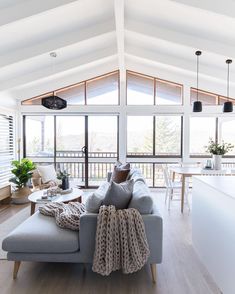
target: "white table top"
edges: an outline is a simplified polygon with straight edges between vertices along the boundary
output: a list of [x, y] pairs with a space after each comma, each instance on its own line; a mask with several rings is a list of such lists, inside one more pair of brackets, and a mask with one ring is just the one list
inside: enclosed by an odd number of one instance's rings
[[[83, 195], [83, 191], [82, 190], [77, 188], [73, 188], [72, 192], [67, 194], [62, 195], [58, 194], [52, 201], [53, 202], [67, 202], [72, 201], [82, 196]], [[45, 190], [38, 190], [40, 191], [36, 191], [29, 195], [28, 198], [31, 202], [37, 203], [37, 199], [41, 199]]]
[[195, 179], [197, 179], [206, 184], [210, 186], [218, 191], [222, 192], [222, 193], [235, 199], [235, 176], [196, 176]]
[[222, 170], [221, 171], [217, 170], [209, 170], [203, 169], [200, 167], [169, 167], [169, 170], [178, 174], [189, 175], [187, 176], [194, 175], [201, 175], [208, 172], [208, 174], [218, 173], [222, 172], [223, 173], [230, 173], [230, 171]]

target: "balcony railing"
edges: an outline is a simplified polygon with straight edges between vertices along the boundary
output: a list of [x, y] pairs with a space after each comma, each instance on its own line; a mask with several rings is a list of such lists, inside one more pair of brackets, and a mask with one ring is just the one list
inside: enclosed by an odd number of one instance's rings
[[[82, 158], [86, 155], [81, 151], [57, 151], [56, 153], [56, 157], [61, 158]], [[102, 152], [98, 151], [96, 152], [88, 152], [88, 157], [91, 158], [117, 158], [117, 152]]]
[[[93, 161], [88, 163], [88, 181], [90, 186], [98, 186], [100, 182], [106, 179], [107, 173], [113, 169], [113, 165], [117, 158], [117, 152], [88, 152], [88, 157]], [[70, 174], [72, 179], [77, 179], [82, 185], [85, 181], [85, 169], [84, 154], [80, 151], [57, 151], [57, 159], [59, 159], [56, 163], [56, 169], [66, 170]], [[149, 162], [134, 162], [136, 163], [131, 163], [131, 167], [136, 167], [140, 169], [146, 180], [147, 184], [151, 187], [164, 187], [165, 185], [162, 166], [163, 163]], [[235, 162], [228, 162], [223, 164], [223, 168], [231, 169], [235, 169]], [[168, 166], [178, 164], [176, 163], [167, 163]], [[33, 160], [41, 164], [44, 163], [39, 160]], [[100, 159], [97, 163], [95, 158]]]

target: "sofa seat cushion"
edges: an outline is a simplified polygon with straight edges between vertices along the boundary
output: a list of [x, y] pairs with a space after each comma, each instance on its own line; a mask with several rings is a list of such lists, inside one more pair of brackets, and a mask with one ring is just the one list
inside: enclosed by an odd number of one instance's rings
[[63, 229], [57, 226], [53, 217], [45, 216], [37, 212], [21, 224], [15, 229], [4, 239], [2, 244], [3, 250], [10, 252], [29, 253], [66, 253], [75, 252], [79, 250], [79, 232], [66, 229]]

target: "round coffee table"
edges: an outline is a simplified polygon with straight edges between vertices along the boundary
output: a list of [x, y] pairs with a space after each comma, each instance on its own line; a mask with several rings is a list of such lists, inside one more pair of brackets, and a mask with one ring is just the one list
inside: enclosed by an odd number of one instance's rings
[[52, 201], [44, 202], [46, 203], [37, 202], [38, 199], [42, 199], [40, 198], [44, 195], [44, 191], [46, 191], [47, 190], [42, 190], [36, 191], [29, 195], [28, 198], [31, 203], [31, 215], [34, 214], [36, 204], [43, 204], [53, 202], [61, 202], [66, 203], [75, 201], [82, 202], [82, 198], [83, 192], [82, 190], [77, 188], [73, 188], [72, 192], [71, 192], [67, 194], [58, 194]]

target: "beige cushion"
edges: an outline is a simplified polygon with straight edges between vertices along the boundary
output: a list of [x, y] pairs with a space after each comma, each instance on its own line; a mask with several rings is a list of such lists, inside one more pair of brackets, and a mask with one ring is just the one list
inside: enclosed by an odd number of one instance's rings
[[37, 166], [37, 169], [42, 179], [42, 183], [46, 183], [50, 181], [56, 181], [57, 177], [56, 172], [54, 166], [55, 165], [46, 165], [44, 166], [40, 165], [42, 166]]

